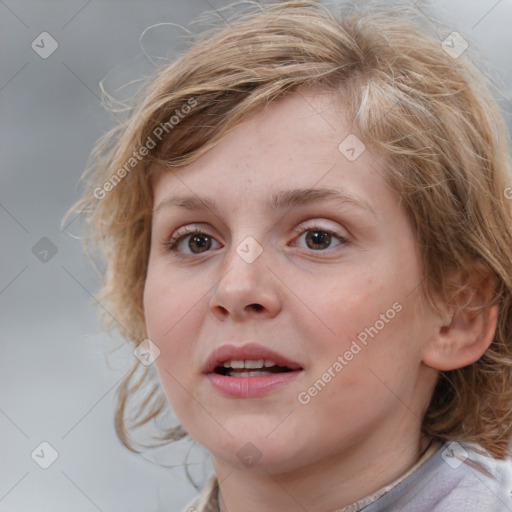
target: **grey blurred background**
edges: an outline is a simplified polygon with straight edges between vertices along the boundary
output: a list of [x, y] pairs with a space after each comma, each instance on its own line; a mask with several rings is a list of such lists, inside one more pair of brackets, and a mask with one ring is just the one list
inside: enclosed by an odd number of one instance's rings
[[[79, 196], [78, 180], [95, 141], [114, 123], [101, 104], [100, 79], [112, 91], [122, 83], [139, 78], [152, 67], [138, 40], [146, 28], [163, 22], [186, 25], [203, 11], [217, 9], [230, 2], [209, 0], [82, 0], [52, 1], [0, 0], [0, 136], [1, 158], [0, 219], [2, 234], [0, 284], [1, 337], [0, 376], [0, 512], [53, 511], [100, 512], [180, 511], [196, 492], [180, 466], [189, 448], [193, 474], [201, 486], [211, 468], [206, 452], [187, 441], [141, 456], [124, 449], [114, 434], [113, 419], [115, 388], [131, 363], [132, 353], [126, 348], [111, 351], [122, 343], [101, 333], [93, 303], [98, 281], [77, 240], [62, 230], [60, 223], [65, 212]], [[508, 125], [512, 125], [512, 0], [445, 0], [418, 4], [426, 16], [435, 15], [468, 39], [471, 47], [478, 46], [491, 65], [490, 78], [495, 82]], [[181, 47], [178, 29], [165, 24], [146, 33], [142, 47], [152, 59], [177, 56]]]

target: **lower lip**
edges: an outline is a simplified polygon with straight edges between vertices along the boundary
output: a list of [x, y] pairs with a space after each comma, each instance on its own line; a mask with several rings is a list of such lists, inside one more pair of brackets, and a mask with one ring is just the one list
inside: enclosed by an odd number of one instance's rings
[[296, 370], [288, 372], [250, 377], [232, 377], [226, 376], [216, 373], [210, 373], [206, 375], [215, 389], [228, 396], [235, 397], [254, 397], [263, 395], [289, 383], [299, 375], [303, 370]]

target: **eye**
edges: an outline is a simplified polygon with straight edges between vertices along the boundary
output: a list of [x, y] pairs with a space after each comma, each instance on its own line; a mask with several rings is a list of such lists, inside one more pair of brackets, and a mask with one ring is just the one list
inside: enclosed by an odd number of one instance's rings
[[317, 226], [313, 226], [307, 227], [302, 225], [294, 230], [300, 234], [296, 241], [303, 241], [303, 244], [299, 244], [301, 247], [317, 251], [323, 251], [348, 242], [341, 234], [335, 231]]
[[[219, 243], [212, 237], [197, 227], [189, 228], [185, 227], [176, 232], [165, 244], [168, 250], [174, 252], [188, 254], [200, 254], [206, 252], [212, 248], [216, 249], [221, 247]], [[184, 231], [187, 234], [183, 234]]]

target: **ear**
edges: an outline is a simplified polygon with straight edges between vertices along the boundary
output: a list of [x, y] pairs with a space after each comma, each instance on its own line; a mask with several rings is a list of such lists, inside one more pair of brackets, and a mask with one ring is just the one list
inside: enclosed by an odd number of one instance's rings
[[439, 323], [435, 327], [435, 333], [425, 348], [422, 361], [428, 366], [441, 371], [446, 371], [464, 367], [473, 363], [480, 359], [493, 341], [497, 325], [498, 305], [488, 306], [493, 294], [495, 282], [487, 272], [474, 272], [464, 277], [459, 272], [453, 282], [456, 291], [449, 305], [440, 305]]

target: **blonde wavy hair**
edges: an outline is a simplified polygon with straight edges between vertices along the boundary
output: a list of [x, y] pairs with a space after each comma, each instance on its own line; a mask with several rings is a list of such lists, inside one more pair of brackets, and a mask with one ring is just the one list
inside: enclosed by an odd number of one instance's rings
[[[506, 130], [497, 103], [487, 81], [465, 54], [455, 60], [443, 49], [440, 35], [423, 25], [411, 12], [378, 8], [343, 7], [336, 11], [314, 0], [297, 0], [264, 5], [253, 2], [237, 6], [226, 25], [207, 27], [175, 61], [158, 69], [131, 103], [127, 118], [98, 141], [84, 175], [85, 193], [67, 214], [77, 211], [86, 219], [88, 234], [84, 239], [86, 251], [103, 255], [102, 287], [97, 298], [106, 330], [116, 327], [133, 348], [147, 337], [142, 300], [148, 261], [153, 202], [151, 178], [155, 166], [173, 170], [190, 164], [222, 140], [250, 115], [286, 94], [308, 86], [335, 93], [365, 142], [386, 157], [386, 176], [413, 221], [421, 257], [425, 295], [435, 308], [434, 296], [455, 304], [465, 288], [454, 288], [449, 278], [456, 272], [485, 272], [495, 284], [488, 305], [499, 305], [498, 324], [492, 343], [481, 359], [464, 368], [439, 372], [438, 382], [423, 419], [423, 433], [438, 439], [475, 442], [497, 459], [508, 455], [512, 427], [512, 225], [510, 157]], [[145, 368], [134, 358], [133, 366], [119, 386], [115, 422], [118, 435], [124, 445], [135, 451], [130, 432], [164, 413], [167, 405], [152, 367]], [[164, 443], [188, 435], [180, 425], [170, 428], [158, 439]], [[129, 409], [129, 399], [142, 391], [144, 397], [136, 409]]]

